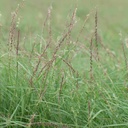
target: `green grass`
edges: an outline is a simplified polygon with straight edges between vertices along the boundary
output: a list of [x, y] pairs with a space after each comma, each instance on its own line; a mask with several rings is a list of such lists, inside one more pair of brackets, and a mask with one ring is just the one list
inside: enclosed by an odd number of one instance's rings
[[[29, 0], [24, 2], [23, 6], [19, 10], [17, 16], [14, 16], [13, 23], [11, 25], [11, 12], [16, 10], [17, 4], [22, 3], [20, 0], [14, 1], [0, 0], [0, 11], [1, 15], [0, 20], [0, 44], [1, 48], [0, 53], [0, 128], [55, 128], [53, 127], [62, 128], [128, 128], [128, 73], [125, 61], [127, 61], [127, 48], [124, 41], [127, 36], [127, 22], [128, 18], [127, 11], [128, 0], [118, 0], [106, 1], [100, 0], [76, 1], [72, 0], [63, 2], [58, 0], [54, 2], [50, 0], [44, 1]], [[98, 45], [99, 61], [97, 61], [95, 41], [94, 35], [95, 27], [95, 9], [96, 5], [98, 10]], [[48, 16], [47, 11], [50, 5], [52, 4], [51, 17], [46, 20], [46, 25], [44, 25], [46, 17]], [[84, 21], [88, 13], [90, 13], [88, 20], [83, 27]], [[73, 12], [77, 6], [77, 11], [73, 19], [72, 17]], [[17, 24], [19, 18], [20, 22], [18, 28], [15, 28], [15, 23]], [[93, 42], [91, 51], [90, 45], [91, 38]], [[91, 72], [93, 77], [90, 77], [90, 67], [92, 66]], [[122, 34], [122, 40], [119, 35], [120, 31]], [[122, 42], [124, 45], [124, 51], [122, 48]], [[18, 30], [20, 30], [19, 37], [18, 36]], [[90, 52], [94, 55], [90, 57]]]

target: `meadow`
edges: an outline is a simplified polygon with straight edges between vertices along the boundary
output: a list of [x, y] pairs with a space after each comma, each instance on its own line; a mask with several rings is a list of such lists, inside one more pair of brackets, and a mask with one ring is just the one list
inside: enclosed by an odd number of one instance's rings
[[127, 33], [128, 21], [127, 9], [128, 1], [126, 0], [69, 0], [54, 0], [56, 1], [50, 0], [24, 0], [0, 0], [0, 128], [128, 128], [128, 59], [128, 37]]

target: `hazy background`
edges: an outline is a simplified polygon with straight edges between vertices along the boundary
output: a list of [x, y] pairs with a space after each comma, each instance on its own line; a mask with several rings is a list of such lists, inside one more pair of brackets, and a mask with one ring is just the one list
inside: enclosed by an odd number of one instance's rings
[[[112, 44], [113, 42], [118, 43], [119, 41], [119, 32], [121, 31], [124, 37], [127, 37], [128, 23], [128, 9], [127, 4], [128, 6], [128, 0], [63, 0], [65, 1], [59, 0], [25, 0], [23, 8], [20, 9], [18, 16], [20, 19], [20, 23], [19, 27], [23, 33], [30, 31], [33, 33], [39, 33], [43, 24], [45, 18], [47, 14], [47, 11], [48, 7], [52, 5], [52, 25], [53, 35], [56, 37], [62, 32], [65, 27], [66, 20], [70, 17], [71, 12], [73, 12], [73, 9], [77, 6], [78, 10], [77, 11], [77, 26], [74, 35], [77, 34], [77, 29], [78, 31], [81, 26], [81, 25], [84, 21], [86, 15], [97, 6], [98, 12], [98, 30], [100, 34], [100, 35], [106, 43], [110, 43]], [[23, 1], [19, 0], [0, 0], [0, 11], [1, 15], [0, 20], [0, 24], [2, 25], [2, 29], [5, 33], [6, 30], [8, 32], [9, 27], [11, 20], [11, 12], [12, 12], [16, 9], [17, 5], [21, 3]], [[91, 15], [89, 21], [86, 25], [86, 27], [85, 34], [89, 32], [93, 29], [94, 24], [94, 15]], [[115, 43], [113, 46], [115, 47]]]

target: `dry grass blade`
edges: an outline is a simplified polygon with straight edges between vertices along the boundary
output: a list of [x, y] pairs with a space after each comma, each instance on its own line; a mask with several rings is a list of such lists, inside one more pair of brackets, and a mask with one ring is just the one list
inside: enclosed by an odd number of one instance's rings
[[34, 119], [36, 115], [34, 113], [31, 117], [30, 121], [29, 119], [29, 125], [28, 123], [27, 128], [31, 128], [31, 126], [34, 121]]
[[76, 72], [74, 68], [73, 68], [71, 64], [64, 59], [62, 59], [63, 61], [72, 71], [74, 74]]

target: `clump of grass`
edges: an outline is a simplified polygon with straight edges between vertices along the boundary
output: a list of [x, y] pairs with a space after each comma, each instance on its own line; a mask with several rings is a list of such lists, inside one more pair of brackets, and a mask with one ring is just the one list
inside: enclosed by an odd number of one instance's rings
[[[10, 61], [7, 56], [1, 56], [0, 67], [1, 67], [0, 74], [1, 78], [0, 81], [1, 85], [0, 96], [0, 127], [14, 128], [19, 127], [29, 128], [34, 127], [39, 127], [48, 128], [52, 127], [73, 128], [83, 128], [90, 127], [88, 128], [101, 127], [119, 127], [117, 126], [127, 127], [128, 113], [127, 90], [124, 86], [124, 80], [127, 80], [124, 70], [116, 71], [114, 63], [116, 59], [114, 56], [112, 62], [110, 62], [112, 56], [104, 54], [106, 47], [103, 43], [101, 48], [99, 49], [98, 35], [98, 20], [97, 11], [95, 14], [95, 29], [93, 35], [89, 39], [91, 44], [81, 42], [83, 37], [86, 24], [88, 20], [91, 20], [91, 13], [87, 14], [82, 26], [78, 32], [78, 36], [74, 39], [73, 31], [76, 24], [77, 16], [77, 8], [75, 8], [70, 19], [70, 21], [63, 34], [59, 35], [61, 39], [57, 40], [54, 36], [54, 32], [51, 27], [55, 27], [51, 20], [52, 13], [51, 6], [48, 10], [46, 18], [43, 24], [43, 32], [39, 35], [33, 38], [33, 43], [30, 51], [24, 48], [24, 43], [28, 43], [28, 40], [22, 40], [22, 31], [19, 29], [17, 33], [13, 31], [17, 31], [15, 24], [16, 24], [16, 16], [15, 14], [11, 26], [9, 38], [9, 47], [16, 47], [16, 53], [9, 49], [12, 53], [12, 62], [9, 71], [6, 63]], [[104, 66], [101, 61], [102, 68], [97, 66], [99, 63], [99, 52], [104, 64]], [[69, 62], [68, 58], [72, 51], [75, 54]], [[44, 36], [46, 25], [48, 28], [47, 37]], [[14, 43], [14, 35], [16, 39], [17, 34], [17, 42]], [[96, 52], [96, 59], [92, 59], [95, 57], [93, 50]], [[83, 72], [80, 69], [83, 65], [84, 62]], [[7, 80], [8, 74], [10, 75], [10, 80]], [[89, 82], [94, 79], [95, 75], [95, 82]], [[43, 45], [38, 48], [38, 47], [41, 43]], [[96, 44], [92, 44], [94, 40]], [[54, 48], [50, 46], [54, 44]], [[25, 52], [21, 52], [23, 48]], [[104, 73], [102, 69], [108, 69], [104, 71]], [[90, 75], [90, 78], [86, 77]], [[76, 42], [74, 43], [69, 43], [70, 42]]]

